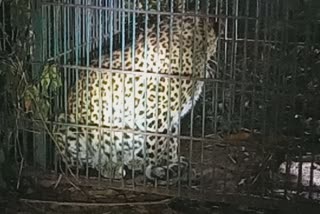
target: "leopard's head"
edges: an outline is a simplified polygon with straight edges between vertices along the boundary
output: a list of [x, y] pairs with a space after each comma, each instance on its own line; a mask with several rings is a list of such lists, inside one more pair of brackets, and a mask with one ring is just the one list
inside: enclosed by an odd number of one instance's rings
[[215, 54], [216, 53], [217, 41], [218, 37], [219, 23], [215, 21], [215, 18], [211, 17], [205, 17], [201, 16], [203, 17], [197, 17], [196, 20], [195, 30], [196, 34], [196, 38], [198, 39], [195, 44], [199, 51], [206, 52], [207, 57], [207, 60], [209, 60], [211, 56]]
[[[183, 33], [186, 39], [185, 44], [186, 46], [191, 45], [192, 47], [185, 48], [193, 53], [192, 63], [194, 68], [197, 72], [196, 76], [204, 77], [204, 73], [206, 62], [213, 59], [211, 58], [215, 55], [217, 47], [218, 33], [219, 24], [215, 20], [215, 18], [202, 16], [197, 16], [193, 15], [186, 17], [184, 24], [185, 28]], [[188, 35], [192, 35], [189, 38]]]

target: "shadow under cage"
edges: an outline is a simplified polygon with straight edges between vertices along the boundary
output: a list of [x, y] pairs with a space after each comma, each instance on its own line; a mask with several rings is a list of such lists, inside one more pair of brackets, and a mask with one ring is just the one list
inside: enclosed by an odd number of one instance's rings
[[50, 115], [42, 135], [33, 136], [33, 152], [30, 164], [94, 183], [98, 182], [118, 187], [207, 200], [237, 200], [240, 204], [243, 197], [249, 203], [256, 203], [250, 198], [261, 199], [269, 206], [267, 199], [283, 198], [300, 200], [319, 199], [320, 172], [318, 149], [320, 141], [319, 50], [319, 18], [315, 8], [306, 2], [300, 4], [287, 1], [244, 0], [172, 1], [111, 1], [72, 0], [46, 1], [37, 1], [38, 26], [34, 30], [40, 36], [37, 61], [54, 63], [62, 82], [59, 91], [48, 93], [53, 96]]

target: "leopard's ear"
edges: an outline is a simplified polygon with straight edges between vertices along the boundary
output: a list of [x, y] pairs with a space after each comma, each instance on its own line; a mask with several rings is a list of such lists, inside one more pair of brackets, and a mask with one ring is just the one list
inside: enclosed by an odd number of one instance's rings
[[216, 34], [219, 34], [223, 32], [225, 27], [225, 24], [222, 19], [215, 17], [210, 17], [209, 20], [209, 22], [213, 28]]

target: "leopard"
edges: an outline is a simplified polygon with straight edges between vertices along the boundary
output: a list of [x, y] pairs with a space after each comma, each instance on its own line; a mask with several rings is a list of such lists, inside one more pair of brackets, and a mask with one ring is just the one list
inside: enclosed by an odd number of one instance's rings
[[64, 157], [69, 165], [82, 167], [87, 166], [98, 170], [102, 177], [117, 179], [124, 178], [133, 171], [142, 175], [151, 181], [160, 181], [164, 184], [172, 184], [184, 179], [190, 179], [191, 164], [187, 158], [180, 154], [179, 149], [180, 141], [179, 137], [180, 121], [191, 109], [199, 99], [204, 83], [204, 79], [213, 76], [206, 69], [206, 62], [216, 54], [218, 35], [217, 22], [214, 17], [196, 15], [188, 12], [178, 15], [161, 15], [158, 23], [150, 23], [140, 32], [132, 43], [102, 56], [98, 59], [92, 60], [90, 67], [81, 71], [78, 79], [70, 90], [67, 99], [67, 112], [57, 114], [53, 132], [57, 145], [58, 153]]

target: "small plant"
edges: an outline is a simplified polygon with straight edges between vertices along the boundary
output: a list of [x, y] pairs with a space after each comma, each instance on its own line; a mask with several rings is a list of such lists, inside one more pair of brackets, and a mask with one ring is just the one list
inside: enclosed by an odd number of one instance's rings
[[[48, 117], [53, 97], [61, 85], [61, 78], [57, 66], [53, 64], [45, 64], [38, 78], [32, 75], [32, 67], [31, 63], [34, 40], [32, 29], [30, 2], [24, 0], [6, 1], [0, 1], [0, 6], [10, 8], [10, 12], [4, 15], [5, 19], [0, 24], [0, 38], [1, 42], [0, 49], [0, 124], [0, 188], [8, 186], [3, 181], [8, 180], [3, 176], [8, 174], [8, 165], [12, 165], [12, 169], [16, 168], [16, 164], [23, 165], [24, 161], [19, 147], [18, 128], [19, 120], [23, 117], [29, 116], [33, 120], [38, 120], [45, 124]], [[15, 157], [9, 160], [10, 154], [13, 150], [20, 154], [19, 162]], [[2, 174], [4, 166], [7, 170]]]
[[33, 112], [33, 119], [38, 119], [47, 120], [52, 100], [54, 95], [61, 86], [62, 85], [60, 73], [58, 71], [56, 65], [45, 65], [41, 76], [39, 81], [35, 84], [28, 84], [25, 89], [22, 95], [24, 102], [25, 112]]

